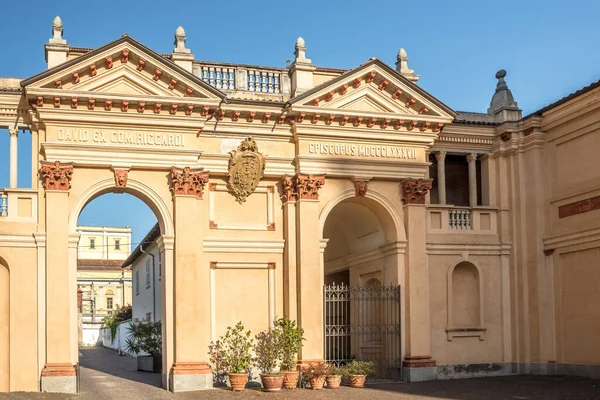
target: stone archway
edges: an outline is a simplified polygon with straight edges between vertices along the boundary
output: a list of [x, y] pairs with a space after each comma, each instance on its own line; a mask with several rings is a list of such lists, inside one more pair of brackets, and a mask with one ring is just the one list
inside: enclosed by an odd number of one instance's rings
[[[85, 207], [94, 200], [107, 193], [127, 193], [139, 199], [151, 209], [157, 220], [162, 235], [158, 240], [160, 254], [164, 254], [163, 263], [163, 272], [161, 282], [162, 299], [161, 312], [163, 351], [162, 381], [164, 389], [169, 389], [169, 381], [168, 376], [170, 367], [173, 363], [174, 344], [173, 327], [173, 263], [174, 235], [175, 231], [172, 213], [163, 195], [159, 194], [150, 186], [139, 180], [129, 178], [125, 187], [115, 187], [115, 179], [108, 178], [89, 185], [73, 202], [69, 214], [68, 226], [69, 238], [69, 272], [76, 286], [77, 254], [77, 249], [79, 238], [77, 231], [77, 223], [79, 216]], [[69, 309], [73, 311], [70, 319], [72, 334], [77, 332], [77, 314], [77, 304]], [[72, 341], [71, 346], [71, 352], [74, 360], [78, 360], [77, 349], [77, 341]], [[75, 296], [71, 296], [70, 303], [77, 302], [76, 291]]]
[[[325, 286], [325, 357], [331, 362], [342, 364], [355, 357], [360, 360], [377, 362], [376, 374], [377, 378], [400, 379], [400, 363], [402, 351], [401, 294], [399, 284], [403, 283], [404, 267], [404, 256], [402, 252], [405, 243], [404, 229], [397, 211], [383, 196], [373, 191], [366, 197], [358, 197], [348, 191], [338, 196], [337, 201], [328, 203], [321, 214], [322, 236], [328, 242], [323, 255], [323, 266]], [[331, 305], [335, 302], [342, 306]]]

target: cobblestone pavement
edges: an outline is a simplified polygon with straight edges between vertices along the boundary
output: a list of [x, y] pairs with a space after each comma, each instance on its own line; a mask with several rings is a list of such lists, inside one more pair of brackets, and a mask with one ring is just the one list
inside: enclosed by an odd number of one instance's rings
[[391, 383], [371, 384], [367, 389], [354, 389], [346, 387], [336, 390], [313, 391], [305, 389], [299, 389], [277, 393], [265, 393], [255, 389], [234, 393], [225, 389], [218, 389], [196, 392], [173, 394], [160, 388], [160, 375], [136, 371], [136, 360], [130, 356], [119, 357], [116, 352], [102, 348], [80, 349], [81, 377], [81, 393], [77, 395], [49, 394], [45, 393], [22, 393], [0, 394], [0, 400], [42, 399], [53, 400], [71, 399], [82, 400], [135, 399], [267, 399], [338, 399], [351, 400], [355, 399], [440, 400], [537, 400], [600, 400], [600, 380], [566, 377], [519, 376], [410, 383]]

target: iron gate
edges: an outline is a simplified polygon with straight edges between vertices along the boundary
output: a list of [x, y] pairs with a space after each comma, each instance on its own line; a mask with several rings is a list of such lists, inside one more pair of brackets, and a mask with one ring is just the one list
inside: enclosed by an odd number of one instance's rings
[[371, 286], [351, 287], [343, 284], [339, 285], [334, 284], [324, 286], [325, 344], [325, 358], [328, 363], [339, 365], [343, 365], [354, 359], [365, 361], [373, 361], [375, 365], [375, 379], [383, 379], [400, 380], [402, 368], [401, 351], [401, 326], [400, 319], [401, 293], [400, 286]]

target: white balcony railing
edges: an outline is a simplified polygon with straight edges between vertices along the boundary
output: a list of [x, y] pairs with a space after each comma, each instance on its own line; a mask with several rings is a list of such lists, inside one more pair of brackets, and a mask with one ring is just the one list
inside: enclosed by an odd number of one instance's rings
[[449, 209], [449, 229], [462, 229], [460, 230], [468, 229], [472, 229], [471, 220], [471, 210], [468, 208], [457, 208], [459, 207], [453, 209]]
[[428, 207], [428, 230], [432, 233], [461, 233], [466, 234], [470, 233], [485, 234], [497, 234], [497, 208], [488, 206], [464, 207], [458, 207], [451, 205], [442, 205], [430, 204]]
[[0, 221], [11, 222], [37, 222], [38, 194], [36, 189], [12, 189], [7, 188], [3, 189], [0, 189]]
[[194, 73], [211, 86], [224, 90], [239, 91], [245, 91], [259, 93], [282, 94], [290, 94], [290, 81], [286, 70], [278, 69], [256, 68], [248, 66], [239, 65], [220, 65], [209, 63], [202, 63], [195, 67]]

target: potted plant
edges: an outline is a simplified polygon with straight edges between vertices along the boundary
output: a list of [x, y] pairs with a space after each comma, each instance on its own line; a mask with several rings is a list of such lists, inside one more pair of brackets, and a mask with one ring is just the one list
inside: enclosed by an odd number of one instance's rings
[[316, 390], [322, 389], [325, 381], [325, 378], [328, 373], [329, 369], [329, 365], [324, 362], [320, 362], [316, 363], [311, 363], [306, 366], [302, 368], [302, 372], [305, 377], [310, 383], [311, 389]]
[[304, 337], [304, 330], [298, 327], [296, 321], [284, 317], [274, 321], [274, 332], [279, 339], [279, 346], [281, 350], [281, 370], [284, 376], [283, 382], [283, 386], [288, 389], [296, 389], [299, 378], [299, 372], [297, 368], [297, 356], [299, 351], [303, 345]]
[[135, 320], [130, 323], [128, 328], [129, 336], [126, 340], [126, 344], [125, 348], [126, 352], [136, 354], [137, 356], [137, 366], [139, 371], [157, 372], [161, 372], [162, 368], [162, 339], [161, 322], [143, 321]]
[[255, 336], [255, 343], [254, 347], [255, 357], [255, 363], [258, 369], [263, 372], [260, 375], [263, 388], [266, 391], [279, 391], [282, 387], [284, 375], [279, 372], [275, 372], [278, 362], [281, 357], [281, 349], [279, 345], [279, 336], [273, 331], [264, 331]]
[[248, 380], [248, 371], [251, 367], [252, 359], [250, 352], [252, 348], [252, 340], [250, 331], [246, 331], [242, 323], [238, 322], [234, 327], [227, 327], [226, 333], [215, 343], [211, 343], [209, 347], [209, 353], [214, 366], [215, 359], [219, 360], [220, 365], [216, 368], [223, 368], [227, 373], [231, 387], [233, 391], [244, 391]]
[[350, 385], [351, 387], [360, 388], [365, 388], [366, 375], [372, 375], [374, 371], [374, 366], [373, 362], [369, 361], [362, 361], [352, 360], [346, 367]]
[[330, 365], [328, 373], [326, 377], [327, 389], [338, 389], [341, 384], [341, 380], [343, 376], [347, 375], [346, 367], [342, 366], [338, 366], [334, 364]]

